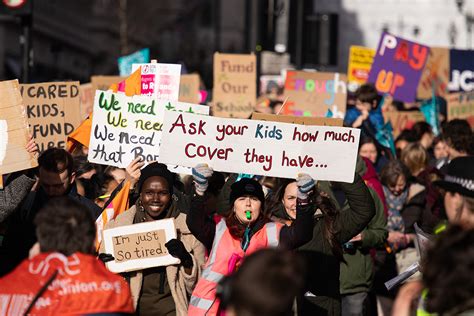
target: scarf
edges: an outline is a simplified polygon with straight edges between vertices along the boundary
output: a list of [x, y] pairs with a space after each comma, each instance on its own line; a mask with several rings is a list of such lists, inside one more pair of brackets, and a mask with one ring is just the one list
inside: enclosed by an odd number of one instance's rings
[[388, 208], [387, 227], [389, 231], [398, 231], [403, 233], [405, 229], [404, 222], [402, 217], [401, 212], [406, 201], [408, 194], [408, 189], [405, 189], [401, 194], [397, 196], [392, 193], [386, 186], [383, 186], [384, 196], [385, 194], [386, 201]]

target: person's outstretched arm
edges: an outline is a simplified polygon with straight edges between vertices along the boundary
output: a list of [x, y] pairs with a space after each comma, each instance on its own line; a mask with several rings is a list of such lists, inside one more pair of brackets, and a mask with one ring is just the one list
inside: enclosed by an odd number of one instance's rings
[[297, 196], [297, 208], [296, 217], [291, 226], [283, 226], [280, 232], [280, 247], [287, 249], [295, 249], [309, 242], [312, 238], [315, 207], [313, 203], [311, 203], [309, 197], [315, 185], [315, 181], [307, 174], [301, 174], [296, 178], [298, 187]]
[[212, 174], [212, 170], [205, 164], [199, 164], [193, 169], [193, 173], [195, 188], [195, 192], [191, 199], [190, 213], [187, 216], [186, 223], [192, 234], [206, 247], [209, 252], [211, 250], [215, 234], [215, 223], [208, 217], [208, 213], [206, 210], [206, 192], [208, 185], [208, 179]]

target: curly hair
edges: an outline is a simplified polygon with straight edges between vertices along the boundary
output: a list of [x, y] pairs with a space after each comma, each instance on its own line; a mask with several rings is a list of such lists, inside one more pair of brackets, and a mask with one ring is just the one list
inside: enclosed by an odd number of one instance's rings
[[427, 312], [452, 315], [469, 310], [474, 308], [474, 278], [469, 277], [474, 270], [474, 229], [466, 229], [458, 225], [454, 225], [445, 232], [443, 234], [427, 252], [426, 260], [423, 264], [423, 281], [428, 291], [426, 299]]

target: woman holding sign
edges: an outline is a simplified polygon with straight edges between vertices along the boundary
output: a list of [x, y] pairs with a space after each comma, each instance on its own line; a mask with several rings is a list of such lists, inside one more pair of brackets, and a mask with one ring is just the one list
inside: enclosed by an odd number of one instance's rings
[[302, 174], [297, 177], [298, 196], [297, 216], [292, 226], [286, 226], [280, 223], [273, 223], [264, 211], [265, 198], [261, 185], [256, 181], [248, 178], [244, 178], [232, 184], [229, 200], [231, 208], [229, 215], [219, 221], [216, 225], [207, 215], [206, 207], [208, 180], [214, 172], [205, 164], [199, 164], [192, 170], [195, 184], [195, 193], [192, 198], [191, 210], [188, 216], [188, 225], [193, 234], [211, 251], [207, 262], [190, 300], [188, 315], [218, 315], [220, 302], [216, 295], [218, 282], [226, 276], [234, 272], [240, 265], [246, 256], [262, 248], [275, 247], [281, 247], [287, 249], [294, 249], [308, 242], [312, 236], [312, 219], [315, 209], [308, 197], [316, 182], [308, 175]]
[[140, 195], [135, 205], [112, 221], [107, 224], [106, 228], [110, 228], [170, 218], [174, 218], [175, 225], [178, 235], [178, 239], [173, 239], [164, 245], [172, 256], [180, 259], [181, 263], [177, 265], [171, 265], [164, 267], [158, 267], [127, 273], [126, 276], [129, 280], [134, 305], [139, 315], [186, 315], [188, 306], [188, 298], [192, 291], [201, 272], [201, 266], [204, 262], [205, 250], [203, 246], [191, 233], [186, 224], [186, 217], [179, 205], [177, 195], [172, 194], [175, 181], [175, 175], [167, 169], [166, 165], [158, 163], [152, 163], [143, 169], [137, 187]]
[[[342, 315], [346, 315], [345, 311], [349, 311], [353, 305], [363, 306], [367, 289], [371, 281], [372, 268], [370, 256], [366, 256], [369, 248], [382, 243], [386, 236], [382, 202], [378, 202], [379, 210], [375, 216], [375, 206], [373, 198], [362, 177], [368, 171], [365, 162], [359, 157], [356, 167], [356, 174], [353, 183], [343, 183], [319, 181], [311, 199], [317, 211], [311, 221], [313, 229], [312, 240], [298, 249], [303, 256], [308, 267], [307, 280], [303, 293], [297, 299], [298, 315], [341, 315], [341, 301], [345, 303]], [[279, 220], [291, 224], [298, 215], [295, 200], [297, 193], [297, 183], [286, 178], [273, 196], [269, 198], [267, 212], [272, 213]], [[342, 207], [337, 209], [335, 199]], [[341, 292], [346, 296], [341, 300]], [[341, 263], [345, 265], [340, 267]]]

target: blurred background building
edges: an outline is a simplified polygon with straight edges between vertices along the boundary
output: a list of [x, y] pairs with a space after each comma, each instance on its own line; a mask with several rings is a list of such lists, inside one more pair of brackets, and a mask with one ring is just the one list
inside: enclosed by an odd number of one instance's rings
[[[22, 65], [29, 65], [28, 82], [35, 82], [57, 80], [79, 80], [87, 83], [92, 75], [118, 75], [117, 58], [145, 47], [150, 48], [151, 56], [161, 62], [182, 63], [187, 71], [200, 73], [207, 87], [212, 86], [212, 57], [214, 52], [241, 53], [269, 51], [277, 54], [264, 57], [263, 63], [273, 62], [278, 65], [291, 63], [293, 67], [346, 72], [349, 45], [361, 45], [376, 48], [381, 32], [385, 30], [397, 35], [429, 45], [469, 49], [473, 47], [474, 0], [158, 0], [3, 0], [0, 11], [0, 79], [25, 78], [26, 73], [22, 73]], [[18, 9], [12, 9], [6, 5], [23, 3]], [[24, 54], [25, 43], [29, 54]]]

